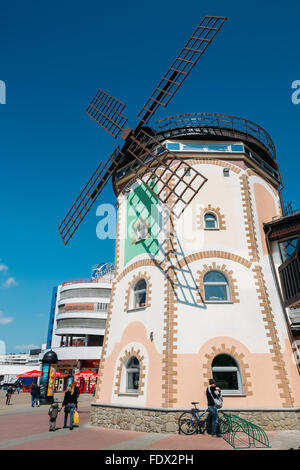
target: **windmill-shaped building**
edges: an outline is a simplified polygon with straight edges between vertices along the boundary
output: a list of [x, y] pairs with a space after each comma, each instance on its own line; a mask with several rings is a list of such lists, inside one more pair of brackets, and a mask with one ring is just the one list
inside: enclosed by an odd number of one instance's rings
[[278, 243], [268, 243], [263, 224], [282, 217], [280, 192], [281, 178], [272, 140], [268, 133], [258, 125], [245, 119], [217, 114], [199, 113], [171, 116], [149, 127], [149, 121], [160, 106], [166, 106], [225, 22], [226, 18], [205, 16], [138, 115], [139, 123], [134, 130], [126, 126], [123, 103], [99, 89], [87, 110], [88, 114], [116, 138], [120, 133], [125, 142], [122, 147], [117, 147], [106, 164], [100, 164], [60, 226], [60, 232], [64, 242], [68, 242], [111, 176], [118, 206], [114, 278], [100, 365], [98, 385], [92, 409], [92, 423], [136, 430], [176, 431], [179, 410], [189, 408], [192, 401], [197, 400], [202, 408], [207, 407], [205, 392], [209, 378], [214, 377], [224, 393], [224, 407], [254, 414], [251, 419], [264, 420], [282, 427], [288, 418], [297, 426], [297, 409], [300, 405], [300, 381], [298, 356], [293, 348], [293, 337], [276, 279], [276, 271], [281, 262]]

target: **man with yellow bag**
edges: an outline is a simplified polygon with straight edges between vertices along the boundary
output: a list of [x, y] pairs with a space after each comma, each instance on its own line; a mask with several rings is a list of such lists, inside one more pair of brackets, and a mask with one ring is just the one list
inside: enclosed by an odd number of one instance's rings
[[[61, 408], [65, 407], [64, 414], [65, 412], [64, 421], [64, 426], [62, 427], [66, 428], [67, 426], [68, 415], [70, 415], [69, 428], [71, 430], [73, 429], [73, 425], [79, 423], [79, 418], [77, 410], [78, 403], [77, 400], [77, 396], [74, 390], [74, 389], [73, 385], [70, 385], [67, 390], [64, 397], [63, 403]], [[75, 424], [74, 418], [78, 421]]]

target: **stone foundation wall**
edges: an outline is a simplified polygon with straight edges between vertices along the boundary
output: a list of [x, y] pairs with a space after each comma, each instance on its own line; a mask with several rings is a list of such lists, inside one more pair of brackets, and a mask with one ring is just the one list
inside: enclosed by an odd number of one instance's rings
[[[181, 413], [188, 409], [159, 409], [117, 406], [97, 404], [93, 403], [91, 406], [91, 424], [97, 426], [111, 428], [144, 432], [173, 433], [178, 433], [178, 419]], [[237, 415], [261, 427], [266, 431], [277, 430], [300, 430], [300, 408], [287, 408], [285, 409], [249, 409], [245, 410], [225, 409], [223, 411]]]

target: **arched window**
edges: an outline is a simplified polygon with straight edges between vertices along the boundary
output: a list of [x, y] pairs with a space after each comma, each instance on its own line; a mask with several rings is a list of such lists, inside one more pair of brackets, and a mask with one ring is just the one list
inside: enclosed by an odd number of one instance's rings
[[133, 307], [131, 308], [140, 308], [145, 307], [146, 301], [146, 296], [147, 284], [145, 280], [146, 279], [139, 279], [141, 280], [137, 281], [133, 289]]
[[204, 297], [206, 302], [223, 302], [230, 301], [230, 293], [229, 284], [227, 279], [221, 272], [215, 271], [210, 271], [204, 275], [203, 283], [204, 285]]
[[134, 356], [131, 356], [128, 360], [125, 367], [126, 367], [126, 392], [137, 392], [139, 387], [140, 368], [140, 364], [138, 359]]
[[204, 225], [205, 229], [217, 229], [218, 227], [218, 220], [217, 216], [213, 213], [209, 213], [211, 212], [204, 214]]
[[235, 359], [231, 356], [226, 354], [220, 354], [215, 357], [212, 363], [212, 375], [217, 384], [221, 389], [223, 394], [239, 394], [243, 393], [242, 380], [239, 366]]

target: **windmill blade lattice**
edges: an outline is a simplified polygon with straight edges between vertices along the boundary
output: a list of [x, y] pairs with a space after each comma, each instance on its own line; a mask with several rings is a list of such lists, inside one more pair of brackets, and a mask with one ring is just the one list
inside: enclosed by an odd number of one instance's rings
[[159, 106], [166, 106], [182, 84], [198, 61], [199, 59], [227, 19], [225, 17], [211, 16], [205, 16], [200, 23], [188, 41], [174, 61], [169, 69], [137, 116], [144, 125], [149, 121]]
[[89, 116], [93, 119], [103, 128], [111, 135], [115, 138], [123, 131], [126, 123], [127, 119], [122, 113], [126, 105], [122, 102], [111, 95], [100, 89], [99, 89], [89, 105], [86, 111]]
[[[147, 130], [141, 129], [137, 136], [130, 135], [131, 143], [127, 151], [136, 161], [132, 166], [133, 171], [138, 160], [140, 167], [137, 175], [145, 185], [157, 198], [164, 205], [178, 217], [181, 215], [185, 208], [192, 200], [207, 180], [205, 177], [185, 161], [181, 161], [160, 142], [154, 132], [150, 134]], [[155, 182], [155, 190], [152, 183]]]
[[120, 156], [120, 149], [118, 145], [112, 154], [105, 164], [101, 162], [89, 180], [62, 222], [59, 227], [59, 231], [65, 245], [66, 245], [75, 232], [97, 198], [109, 180], [112, 174], [115, 170], [117, 168]]

